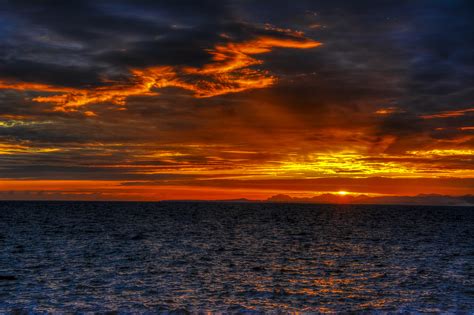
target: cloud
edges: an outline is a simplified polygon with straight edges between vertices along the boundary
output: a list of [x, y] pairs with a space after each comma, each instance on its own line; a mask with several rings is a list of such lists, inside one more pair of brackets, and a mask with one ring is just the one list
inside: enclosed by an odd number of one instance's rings
[[474, 112], [474, 108], [467, 108], [469, 109], [456, 110], [450, 111], [446, 111], [439, 113], [435, 114], [425, 115], [420, 116], [421, 118], [426, 119], [444, 118], [457, 117], [463, 116], [467, 114], [468, 113]]
[[[251, 66], [260, 64], [263, 62], [251, 56], [270, 52], [274, 47], [306, 49], [316, 47], [322, 44], [303, 37], [298, 33], [293, 32], [289, 36], [281, 38], [266, 36], [239, 43], [229, 42], [218, 45], [208, 51], [212, 56], [212, 62], [207, 64], [200, 68], [190, 67], [179, 68], [168, 66], [159, 66], [131, 70], [131, 78], [125, 83], [114, 83], [110, 85], [88, 89], [71, 88], [60, 86], [56, 86], [39, 83], [0, 81], [0, 89], [27, 90], [42, 92], [65, 92], [65, 94], [34, 97], [33, 101], [44, 103], [51, 103], [56, 105], [55, 110], [65, 111], [93, 103], [109, 102], [118, 105], [125, 105], [126, 97], [141, 95], [158, 95], [152, 90], [168, 87], [177, 87], [192, 91], [195, 97], [202, 98], [266, 87], [274, 84], [276, 78], [265, 71], [250, 69]], [[286, 30], [284, 35], [289, 34]]]
[[400, 109], [396, 107], [390, 106], [392, 107], [389, 107], [381, 108], [375, 111], [374, 113], [378, 115], [390, 115], [395, 113], [400, 112]]
[[[175, 197], [220, 195], [246, 197], [295, 189], [323, 191], [326, 184], [335, 189], [352, 178], [368, 182], [357, 191], [377, 190], [386, 193], [395, 190], [447, 193], [472, 191], [472, 160], [469, 155], [451, 153], [468, 152], [474, 148], [472, 125], [472, 80], [472, 11], [466, 2], [398, 1], [295, 1], [272, 1], [271, 7], [263, 1], [126, 1], [1, 1], [0, 30], [2, 37], [0, 44], [0, 151], [0, 177], [35, 181], [54, 180], [108, 180], [127, 189], [138, 188], [126, 198], [142, 193], [152, 199]], [[153, 188], [140, 188], [131, 182], [148, 182]], [[310, 182], [321, 177], [334, 178], [335, 182]], [[409, 183], [409, 176], [434, 180]], [[375, 176], [394, 177], [385, 181], [369, 181]], [[450, 177], [456, 188], [446, 184], [440, 178]], [[39, 192], [41, 186], [27, 188]], [[170, 187], [169, 195], [160, 195]]]

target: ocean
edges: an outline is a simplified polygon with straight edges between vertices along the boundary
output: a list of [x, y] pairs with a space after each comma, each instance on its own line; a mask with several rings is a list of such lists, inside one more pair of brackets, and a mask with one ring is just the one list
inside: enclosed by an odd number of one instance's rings
[[398, 206], [195, 202], [5, 202], [0, 202], [0, 313], [80, 312], [158, 313], [217, 312], [221, 313], [298, 312], [467, 312], [474, 313], [474, 208], [465, 207]]

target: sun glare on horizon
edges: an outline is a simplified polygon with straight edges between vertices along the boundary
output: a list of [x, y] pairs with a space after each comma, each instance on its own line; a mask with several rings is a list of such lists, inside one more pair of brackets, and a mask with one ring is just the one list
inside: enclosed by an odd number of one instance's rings
[[349, 192], [341, 190], [342, 191], [338, 191], [337, 194], [341, 196], [345, 196], [345, 195], [349, 194]]

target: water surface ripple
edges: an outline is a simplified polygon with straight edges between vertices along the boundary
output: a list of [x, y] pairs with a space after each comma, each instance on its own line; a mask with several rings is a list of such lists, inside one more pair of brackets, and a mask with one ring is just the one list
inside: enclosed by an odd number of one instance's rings
[[235, 312], [268, 311], [337, 312], [376, 310], [383, 311], [434, 312], [474, 312], [474, 208], [460, 207], [385, 206], [218, 203], [137, 203], [101, 202], [0, 202], [0, 312], [22, 311], [37, 312], [97, 312], [116, 311], [121, 312], [198, 311]]

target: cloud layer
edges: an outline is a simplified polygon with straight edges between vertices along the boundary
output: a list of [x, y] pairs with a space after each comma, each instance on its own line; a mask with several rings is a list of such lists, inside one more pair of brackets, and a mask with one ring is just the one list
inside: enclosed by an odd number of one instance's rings
[[[0, 190], [40, 192], [45, 181], [61, 182], [70, 193], [85, 191], [89, 197], [152, 199], [183, 197], [266, 197], [278, 192], [307, 194], [344, 189], [365, 193], [407, 194], [403, 187], [412, 187], [413, 193], [472, 194], [474, 136], [472, 34], [473, 25], [472, 6], [469, 1], [336, 1], [325, 3], [301, 0], [290, 4], [286, 1], [180, 1], [175, 3], [150, 1], [18, 1], [0, 0], [0, 177], [5, 182]], [[62, 192], [58, 185], [45, 189], [53, 196]], [[93, 185], [90, 181], [106, 181], [107, 185]], [[77, 182], [68, 188], [64, 181]]]

